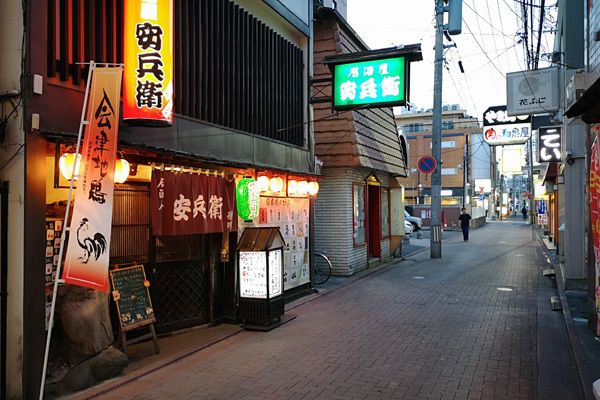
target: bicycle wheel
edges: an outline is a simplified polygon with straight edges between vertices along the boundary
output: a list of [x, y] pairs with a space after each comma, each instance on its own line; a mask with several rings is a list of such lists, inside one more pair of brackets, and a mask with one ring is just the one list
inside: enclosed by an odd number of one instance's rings
[[315, 262], [314, 283], [316, 285], [320, 285], [325, 283], [329, 278], [331, 274], [331, 264], [329, 258], [324, 255], [319, 253], [315, 253], [315, 257], [314, 264]]

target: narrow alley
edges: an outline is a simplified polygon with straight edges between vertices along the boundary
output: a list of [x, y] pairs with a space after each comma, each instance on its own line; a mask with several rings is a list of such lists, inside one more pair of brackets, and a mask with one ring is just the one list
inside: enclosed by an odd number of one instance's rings
[[[442, 259], [429, 259], [429, 251], [423, 251], [320, 296], [296, 301], [288, 306], [286, 313], [296, 315], [295, 319], [269, 332], [245, 331], [195, 354], [142, 376], [137, 380], [94, 392], [94, 398], [129, 399], [533, 399], [541, 398], [584, 399], [572, 357], [564, 350], [551, 348], [563, 340], [559, 313], [551, 311], [549, 299], [537, 295], [551, 290], [551, 285], [542, 274], [542, 247], [538, 240], [532, 241], [531, 227], [519, 221], [490, 223], [472, 232], [468, 244], [456, 237], [444, 242]], [[543, 348], [539, 349], [540, 326], [544, 326]], [[90, 393], [81, 393], [75, 398], [89, 398]]]

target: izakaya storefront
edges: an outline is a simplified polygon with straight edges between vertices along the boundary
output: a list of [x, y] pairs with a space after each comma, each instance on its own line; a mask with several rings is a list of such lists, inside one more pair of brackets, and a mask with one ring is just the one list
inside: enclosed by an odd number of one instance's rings
[[[168, 152], [147, 154], [137, 148], [122, 146], [118, 152], [120, 159], [127, 161], [129, 174], [122, 183], [115, 183], [112, 216], [109, 269], [124, 268], [134, 265], [143, 265], [148, 282], [157, 332], [167, 332], [197, 325], [236, 321], [237, 290], [236, 281], [236, 243], [246, 227], [278, 227], [285, 241], [284, 256], [284, 289], [287, 298], [305, 294], [310, 288], [311, 213], [312, 203], [318, 189], [317, 181], [311, 176], [236, 168], [180, 159], [175, 166], [172, 154], [167, 165]], [[59, 242], [65, 216], [69, 182], [59, 171], [62, 158], [73, 151], [72, 143], [58, 138], [48, 138], [47, 171], [47, 239], [46, 258], [47, 312], [48, 317], [58, 258]], [[237, 187], [240, 181], [249, 177], [256, 177], [260, 193], [257, 217], [251, 220], [244, 220], [238, 216]], [[119, 324], [115, 304], [111, 297], [110, 303], [113, 331], [116, 335]], [[77, 228], [79, 221], [72, 221], [71, 225]]]

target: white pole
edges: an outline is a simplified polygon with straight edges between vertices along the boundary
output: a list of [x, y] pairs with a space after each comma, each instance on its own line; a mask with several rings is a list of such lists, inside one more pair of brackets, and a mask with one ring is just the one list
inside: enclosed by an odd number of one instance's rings
[[42, 376], [40, 387], [39, 399], [42, 400], [44, 395], [45, 380], [50, 346], [51, 336], [54, 320], [57, 291], [59, 283], [65, 283], [60, 278], [64, 245], [66, 237], [66, 231], [71, 229], [68, 226], [68, 221], [71, 203], [73, 188], [78, 165], [77, 158], [81, 142], [83, 127], [90, 123], [86, 119], [86, 112], [89, 94], [90, 85], [93, 73], [96, 67], [95, 63], [91, 61], [89, 70], [80, 123], [76, 148], [75, 158], [71, 178], [65, 217], [63, 224], [64, 229], [62, 233], [55, 281], [52, 296], [51, 312], [48, 327]]

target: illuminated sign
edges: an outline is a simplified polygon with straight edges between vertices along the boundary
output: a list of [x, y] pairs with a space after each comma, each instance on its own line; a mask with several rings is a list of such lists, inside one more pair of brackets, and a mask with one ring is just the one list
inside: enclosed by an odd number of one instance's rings
[[502, 149], [502, 162], [501, 166], [502, 170], [502, 173], [522, 173], [522, 160], [521, 149], [511, 148], [513, 149]]
[[125, 77], [123, 103], [123, 120], [131, 124], [148, 125], [171, 125], [173, 112], [173, 31], [172, 27], [173, 9], [173, 0], [129, 0], [125, 2], [124, 41]]
[[484, 114], [483, 133], [484, 141], [493, 146], [496, 145], [521, 144], [526, 143], [530, 136], [531, 132], [531, 118], [529, 115], [525, 116], [509, 116], [506, 110], [506, 106], [489, 107]]
[[378, 107], [406, 105], [408, 85], [408, 65], [404, 57], [391, 58], [342, 64], [334, 65], [333, 109], [349, 109], [362, 106], [371, 105]]
[[538, 162], [558, 162], [562, 160], [561, 153], [561, 127], [541, 127], [538, 131], [539, 138], [538, 143]]

